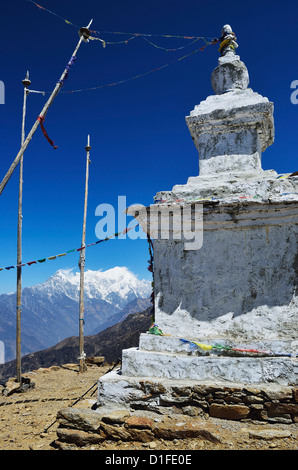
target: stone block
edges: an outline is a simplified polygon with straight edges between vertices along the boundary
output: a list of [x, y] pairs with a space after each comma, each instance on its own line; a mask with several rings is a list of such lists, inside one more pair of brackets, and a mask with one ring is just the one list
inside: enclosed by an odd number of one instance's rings
[[78, 428], [85, 431], [98, 431], [100, 427], [101, 423], [101, 415], [95, 411], [88, 409], [84, 409], [68, 407], [60, 410], [57, 414], [57, 419], [61, 426], [73, 428]]
[[102, 423], [102, 424], [101, 428], [107, 437], [107, 439], [111, 439], [118, 440], [128, 441], [131, 439], [130, 435], [129, 430], [120, 425], [116, 426], [112, 424]]
[[246, 406], [242, 405], [227, 405], [215, 404], [215, 403], [210, 405], [209, 412], [210, 416], [213, 417], [218, 418], [235, 420], [239, 420], [247, 418], [250, 412], [250, 408]]
[[130, 416], [125, 422], [126, 426], [134, 428], [147, 429], [152, 429], [153, 423], [154, 423], [152, 419], [142, 416]]
[[165, 423], [159, 423], [155, 426], [154, 430], [154, 434], [156, 438], [169, 440], [178, 439], [197, 438], [201, 438], [209, 441], [214, 443], [218, 443], [219, 439], [214, 428], [212, 431], [212, 426], [204, 425], [195, 421], [196, 420], [189, 421], [185, 421], [184, 422], [182, 418], [181, 421], [176, 421], [172, 423], [167, 422]]
[[98, 413], [102, 421], [107, 423], [120, 424], [124, 424], [129, 417], [131, 413], [127, 410], [110, 410], [107, 412], [101, 412], [99, 408]]
[[114, 440], [132, 441], [136, 440], [142, 442], [148, 442], [154, 439], [154, 436], [150, 429], [141, 429], [129, 427], [125, 427], [120, 425], [117, 426], [104, 423], [102, 426], [102, 429], [109, 439], [110, 438]]
[[273, 400], [280, 401], [287, 401], [292, 400], [293, 396], [293, 389], [291, 388], [282, 388], [278, 387], [278, 388], [273, 386], [266, 389], [266, 397], [273, 401]]
[[104, 437], [99, 434], [93, 433], [89, 433], [82, 430], [75, 429], [61, 428], [57, 428], [57, 436], [59, 440], [63, 442], [72, 443], [79, 447], [81, 447], [93, 444], [98, 444], [104, 440]]
[[[227, 357], [205, 356], [191, 356], [180, 354], [163, 353], [143, 351], [137, 348], [131, 348], [122, 351], [122, 374], [126, 377], [155, 377], [172, 379], [177, 380], [183, 380], [187, 379], [192, 380], [214, 382], [229, 382], [232, 384], [246, 384], [269, 383], [274, 382], [281, 385], [288, 385], [296, 381], [296, 379], [293, 361], [289, 358], [259, 357]], [[136, 398], [140, 398], [140, 393], [138, 392]], [[131, 393], [137, 394], [136, 390]]]
[[274, 429], [270, 429], [272, 430], [249, 430], [248, 434], [250, 438], [257, 439], [267, 440], [282, 439], [289, 438], [293, 435], [290, 431], [286, 430]]
[[278, 403], [274, 403], [266, 404], [266, 405], [268, 416], [269, 417], [274, 417], [283, 416], [287, 414], [290, 415], [297, 416], [298, 414], [298, 404], [277, 402]]

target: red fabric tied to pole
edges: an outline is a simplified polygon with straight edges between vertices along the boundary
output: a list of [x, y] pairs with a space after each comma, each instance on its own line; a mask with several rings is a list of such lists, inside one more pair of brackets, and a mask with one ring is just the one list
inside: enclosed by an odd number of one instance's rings
[[40, 122], [40, 126], [44, 135], [48, 141], [53, 147], [55, 149], [59, 148], [53, 144], [55, 143], [49, 138], [49, 137], [44, 127], [43, 123], [45, 119], [44, 116], [38, 116], [38, 119], [36, 119]]

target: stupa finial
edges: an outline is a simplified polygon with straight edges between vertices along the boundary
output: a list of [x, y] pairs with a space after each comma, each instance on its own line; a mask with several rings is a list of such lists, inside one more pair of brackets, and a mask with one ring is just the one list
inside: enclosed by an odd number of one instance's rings
[[220, 42], [220, 46], [219, 50], [221, 54], [221, 56], [225, 56], [228, 53], [236, 54], [236, 48], [238, 48], [238, 45], [236, 41], [237, 39], [230, 25], [227, 24], [223, 26], [221, 33]]
[[230, 25], [226, 24], [223, 27], [221, 31], [220, 46], [219, 50], [221, 55], [218, 59], [218, 67], [215, 68], [211, 76], [211, 81], [212, 87], [216, 94], [220, 94], [237, 89], [245, 90], [248, 86], [249, 82], [249, 75], [245, 64], [240, 60], [240, 56], [236, 54], [236, 49], [238, 48], [237, 39]]

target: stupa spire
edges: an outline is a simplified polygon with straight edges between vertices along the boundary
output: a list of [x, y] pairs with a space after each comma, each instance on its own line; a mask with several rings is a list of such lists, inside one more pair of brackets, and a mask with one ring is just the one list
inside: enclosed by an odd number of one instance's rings
[[224, 56], [229, 53], [231, 54], [235, 54], [236, 52], [236, 48], [238, 48], [238, 45], [236, 41], [237, 39], [234, 32], [232, 30], [231, 26], [227, 24], [223, 26], [221, 33], [220, 42], [220, 46], [219, 51], [221, 52], [221, 56]]
[[238, 48], [237, 39], [230, 25], [224, 25], [221, 32], [219, 52], [220, 56], [218, 60], [218, 65], [214, 70], [211, 76], [211, 82], [213, 90], [216, 94], [222, 94], [237, 89], [244, 90], [248, 87], [249, 81], [249, 76], [248, 71], [244, 63], [240, 60], [240, 56], [236, 54], [236, 49]]

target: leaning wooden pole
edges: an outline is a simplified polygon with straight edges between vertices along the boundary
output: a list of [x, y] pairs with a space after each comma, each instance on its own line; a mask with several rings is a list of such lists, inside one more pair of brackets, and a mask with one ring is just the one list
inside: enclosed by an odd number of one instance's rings
[[[64, 82], [68, 75], [70, 66], [68, 65], [65, 69], [57, 83], [54, 89], [29, 133], [22, 146], [2, 181], [0, 185], [0, 195], [1, 195], [6, 185], [23, 155], [32, 138], [42, 119], [44, 119], [52, 103], [62, 87]], [[91, 20], [89, 24], [86, 28], [81, 28], [79, 32], [80, 38], [78, 43], [68, 64], [73, 64], [79, 49], [83, 40], [87, 42], [90, 35], [89, 28], [93, 20]]]
[[88, 134], [88, 139], [86, 148], [86, 169], [85, 188], [84, 209], [83, 222], [82, 239], [81, 246], [79, 263], [80, 273], [80, 286], [79, 309], [79, 372], [84, 372], [85, 370], [84, 336], [84, 281], [85, 259], [85, 249], [86, 227], [87, 210], [88, 192], [89, 171], [90, 157], [90, 152], [91, 148], [90, 143], [90, 137]]
[[[21, 304], [22, 282], [22, 269], [21, 265], [22, 261], [22, 217], [23, 219], [22, 210], [23, 188], [23, 155], [20, 160], [19, 173], [19, 188], [18, 211], [17, 245], [17, 271], [16, 316], [16, 370], [17, 382], [21, 383]], [[22, 120], [21, 143], [22, 147], [25, 140], [25, 129], [26, 107], [27, 97], [29, 93], [28, 87], [30, 86], [31, 82], [29, 79], [29, 73], [27, 72], [26, 78], [21, 82], [24, 86], [23, 109]]]

